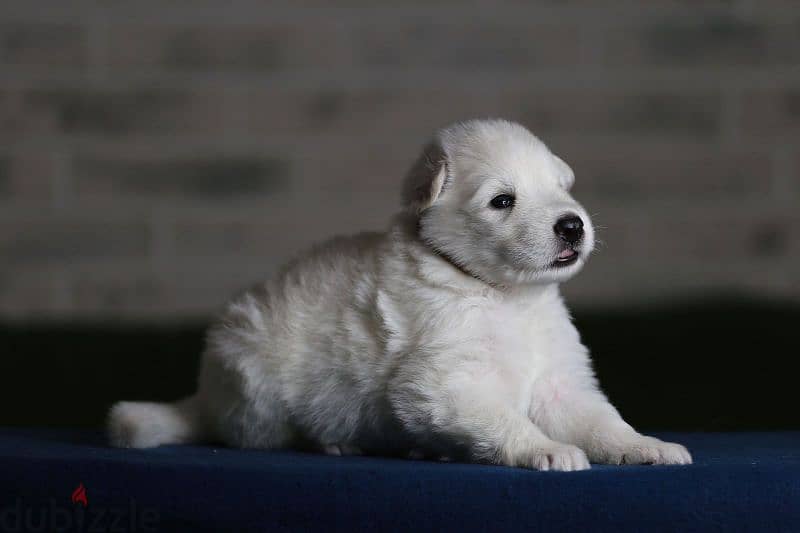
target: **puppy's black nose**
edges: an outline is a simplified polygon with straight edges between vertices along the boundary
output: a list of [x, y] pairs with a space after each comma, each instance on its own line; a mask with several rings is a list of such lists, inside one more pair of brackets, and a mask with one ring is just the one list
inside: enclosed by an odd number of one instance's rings
[[574, 216], [567, 216], [558, 220], [554, 226], [554, 230], [558, 237], [570, 244], [574, 244], [582, 238], [583, 234], [583, 223], [580, 217]]

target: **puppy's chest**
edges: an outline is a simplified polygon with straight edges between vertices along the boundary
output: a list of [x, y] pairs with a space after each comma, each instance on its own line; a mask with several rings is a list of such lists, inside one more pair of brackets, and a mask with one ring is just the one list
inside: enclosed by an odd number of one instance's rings
[[562, 353], [563, 328], [570, 325], [560, 323], [558, 319], [541, 310], [519, 304], [476, 301], [471, 304], [467, 302], [463, 308], [449, 320], [450, 326], [446, 334], [454, 344], [458, 345], [465, 357], [472, 358], [488, 370], [488, 376], [494, 375], [505, 380], [509, 386], [526, 386], [552, 367], [563, 357]]

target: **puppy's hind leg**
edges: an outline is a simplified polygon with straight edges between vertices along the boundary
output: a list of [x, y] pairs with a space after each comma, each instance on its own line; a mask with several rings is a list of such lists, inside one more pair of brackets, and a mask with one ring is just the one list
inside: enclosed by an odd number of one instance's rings
[[363, 453], [361, 449], [355, 446], [347, 444], [329, 444], [322, 447], [324, 453], [328, 455], [338, 456], [361, 455]]

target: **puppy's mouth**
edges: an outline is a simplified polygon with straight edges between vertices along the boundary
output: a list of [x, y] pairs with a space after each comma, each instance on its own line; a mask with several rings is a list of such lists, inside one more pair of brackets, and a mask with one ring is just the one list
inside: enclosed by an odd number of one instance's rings
[[575, 263], [579, 259], [580, 253], [572, 248], [568, 247], [561, 251], [556, 258], [556, 259], [552, 264], [553, 267], [559, 268], [571, 265]]

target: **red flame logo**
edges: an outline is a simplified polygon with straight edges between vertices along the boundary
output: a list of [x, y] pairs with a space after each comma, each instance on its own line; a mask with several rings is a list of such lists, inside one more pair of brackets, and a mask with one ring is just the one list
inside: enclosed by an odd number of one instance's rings
[[86, 489], [81, 482], [78, 487], [72, 492], [71, 499], [73, 503], [81, 503], [85, 508], [88, 504], [87, 494], [86, 493]]

